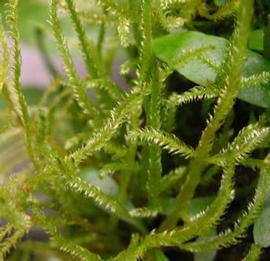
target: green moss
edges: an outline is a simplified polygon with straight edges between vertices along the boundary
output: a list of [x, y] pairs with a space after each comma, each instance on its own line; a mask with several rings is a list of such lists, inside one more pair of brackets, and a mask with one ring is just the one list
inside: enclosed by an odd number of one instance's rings
[[[266, 216], [269, 181], [269, 78], [269, 62], [263, 54], [254, 53], [262, 49], [254, 47], [254, 33], [250, 41], [249, 32], [255, 29], [251, 18], [258, 19], [257, 4], [251, 0], [206, 2], [201, 0], [191, 1], [148, 0], [124, 1], [99, 0], [92, 4], [81, 1], [65, 1], [51, 0], [50, 4], [34, 1], [19, 2], [10, 0], [6, 8], [8, 15], [3, 14], [11, 44], [10, 48], [2, 30], [0, 35], [3, 94], [0, 100], [1, 119], [0, 147], [1, 181], [0, 192], [0, 215], [7, 223], [0, 228], [0, 259], [27, 260], [33, 255], [38, 260], [56, 257], [62, 260], [117, 261], [154, 260], [179, 260], [184, 254], [183, 250], [193, 253], [196, 260], [213, 260], [218, 251], [241, 242], [255, 221], [254, 240], [246, 260], [258, 260], [262, 248], [269, 245], [268, 237], [260, 237], [262, 228], [268, 227]], [[22, 40], [32, 41], [34, 26], [28, 31], [28, 19], [43, 21], [49, 16], [51, 30], [63, 61], [65, 76], [56, 75], [51, 85], [44, 91], [21, 88], [20, 31], [23, 35]], [[127, 59], [121, 71], [123, 85], [111, 79], [111, 71], [115, 72], [116, 54], [124, 52]], [[227, 29], [228, 40], [212, 33], [221, 19], [229, 23], [235, 19], [233, 34]], [[73, 54], [80, 50], [86, 69], [86, 76], [82, 78], [75, 67]], [[75, 33], [72, 40], [63, 34], [62, 19], [72, 21]], [[37, 242], [32, 235], [34, 228], [47, 233], [42, 243]], [[200, 126], [200, 130], [190, 134], [196, 146], [189, 145], [183, 134], [194, 130], [194, 126]], [[98, 42], [94, 38], [91, 28], [99, 28]], [[182, 107], [188, 102], [190, 113], [183, 113]], [[250, 45], [254, 51], [247, 50]], [[235, 247], [240, 252], [242, 247]]]

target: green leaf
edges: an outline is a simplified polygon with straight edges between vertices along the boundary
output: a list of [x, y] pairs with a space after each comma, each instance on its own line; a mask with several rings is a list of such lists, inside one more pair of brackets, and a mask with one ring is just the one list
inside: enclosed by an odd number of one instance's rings
[[106, 176], [101, 178], [99, 174], [95, 168], [92, 167], [82, 168], [79, 174], [80, 178], [90, 184], [96, 187], [99, 187], [101, 191], [105, 194], [116, 198], [119, 192], [119, 187], [115, 180], [109, 176]]
[[169, 260], [163, 252], [164, 251], [158, 250], [155, 251], [156, 261], [169, 261]]
[[251, 32], [250, 35], [248, 46], [251, 49], [257, 51], [263, 51], [264, 49], [264, 31], [262, 29], [258, 29]]
[[[90, 184], [90, 185], [100, 189], [101, 192], [108, 196], [109, 196], [112, 201], [112, 203], [117, 203], [114, 199], [116, 200], [118, 196], [119, 192], [119, 186], [113, 178], [109, 176], [101, 177], [97, 170], [93, 167], [86, 167], [81, 169], [79, 173], [79, 177], [84, 181]], [[120, 218], [133, 225], [139, 229], [140, 231], [144, 232], [146, 231], [143, 224], [140, 220], [132, 219], [128, 218], [124, 215], [119, 215]], [[126, 199], [123, 205], [127, 209], [133, 209], [134, 207], [132, 203], [127, 199]]]
[[270, 24], [268, 20], [268, 24], [264, 27], [264, 31], [263, 46], [264, 50], [263, 51], [263, 55], [268, 59], [270, 59], [270, 49], [269, 45], [270, 39]]
[[[183, 65], [178, 68], [175, 68], [177, 71], [188, 79], [199, 85], [207, 87], [209, 83], [213, 83], [216, 77], [218, 68], [220, 66], [223, 59], [228, 41], [224, 38], [210, 35], [195, 31], [188, 31], [184, 32], [181, 32], [170, 34], [154, 40], [153, 45], [153, 49], [155, 54], [158, 58], [172, 66], [174, 65], [176, 60], [181, 58], [182, 55], [187, 51], [209, 46], [210, 48], [205, 50], [201, 53], [201, 57], [195, 55], [191, 58]], [[266, 84], [259, 84], [255, 86], [250, 86], [247, 88], [242, 88], [238, 94], [238, 98], [255, 105], [267, 108], [270, 107], [270, 99], [269, 95], [270, 87], [270, 83]], [[247, 55], [247, 59], [243, 71], [243, 77], [248, 77], [255, 74], [259, 74], [266, 71], [270, 72], [270, 62], [257, 53], [248, 50]]]
[[[45, 26], [47, 25], [48, 15], [48, 6], [45, 1], [29, 0], [25, 1], [19, 1], [18, 12], [20, 21], [18, 25], [22, 41], [25, 42], [29, 43], [33, 45], [35, 42], [35, 27], [32, 26], [33, 23], [39, 23]], [[0, 12], [3, 16], [6, 10], [5, 3], [8, 1], [1, 0], [0, 3]]]
[[256, 245], [257, 244], [262, 247], [269, 247], [270, 245], [270, 232], [269, 234], [270, 228], [270, 221], [269, 223], [270, 217], [270, 207], [269, 200], [268, 200], [261, 212], [257, 217], [254, 223], [253, 234]]
[[192, 199], [189, 207], [188, 212], [189, 216], [192, 216], [198, 214], [200, 212], [204, 211], [212, 202], [214, 198], [215, 197], [200, 197]]
[[39, 88], [26, 88], [22, 90], [22, 91], [25, 96], [25, 98], [28, 104], [31, 105], [37, 105], [41, 98], [44, 92], [45, 91]]
[[215, 5], [220, 6], [227, 4], [231, 2], [231, 0], [214, 0]]
[[[207, 251], [203, 252], [199, 252], [194, 254], [194, 261], [211, 261], [215, 259], [217, 252], [218, 251]], [[210, 230], [206, 237], [204, 237], [198, 238], [201, 240], [207, 240], [207, 238], [212, 237], [217, 235], [216, 228], [214, 228]]]
[[[226, 45], [226, 41], [224, 38], [208, 35], [198, 32], [192, 31], [187, 32], [173, 33], [154, 40], [153, 45], [153, 49], [156, 56], [160, 59], [166, 62], [170, 65], [174, 65], [173, 64], [177, 58], [180, 58], [185, 51], [191, 50], [195, 50], [205, 46], [213, 46], [216, 48], [213, 50], [209, 50], [205, 51], [205, 55], [214, 63], [219, 63], [220, 65], [223, 56]], [[205, 64], [197, 59], [190, 59], [185, 65], [178, 68], [174, 68], [180, 73], [190, 80], [200, 85], [205, 86], [209, 80], [210, 81], [213, 82], [216, 76], [215, 72]]]
[[[215, 197], [199, 197], [191, 200], [190, 205], [188, 210], [188, 214], [190, 217], [195, 215], [205, 210], [212, 202], [214, 198]], [[175, 198], [168, 197], [164, 197], [160, 199], [160, 201], [161, 213], [166, 215], [170, 213], [175, 207], [176, 202]]]
[[7, 107], [7, 101], [6, 101], [4, 96], [1, 94], [0, 95], [0, 111], [4, 111]]

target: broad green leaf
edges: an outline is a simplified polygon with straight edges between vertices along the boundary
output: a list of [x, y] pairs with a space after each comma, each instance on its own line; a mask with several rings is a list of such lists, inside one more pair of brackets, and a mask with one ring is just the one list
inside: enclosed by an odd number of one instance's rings
[[4, 111], [7, 107], [7, 102], [5, 98], [1, 93], [0, 96], [0, 111]]
[[44, 92], [45, 91], [39, 88], [26, 88], [22, 90], [26, 100], [29, 105], [37, 105], [41, 98]]
[[231, 0], [214, 0], [215, 5], [220, 6], [227, 4], [231, 2]]
[[268, 59], [270, 59], [270, 48], [269, 44], [270, 40], [270, 23], [268, 20], [268, 24], [264, 27], [264, 31], [263, 46], [264, 50], [263, 55]]
[[114, 256], [112, 254], [102, 253], [101, 252], [100, 257], [104, 260], [106, 260], [111, 258]]
[[[35, 88], [26, 88], [22, 90], [28, 104], [28, 105], [32, 106], [33, 105], [37, 105], [37, 104], [40, 100], [44, 92], [44, 90]], [[0, 127], [1, 129], [4, 125], [5, 127], [6, 118], [6, 114], [8, 106], [8, 103], [5, 97], [1, 94], [0, 95]]]
[[[170, 34], [160, 38], [155, 39], [153, 43], [153, 48], [154, 52], [158, 58], [164, 61], [170, 65], [172, 65], [177, 59], [181, 57], [182, 53], [189, 50], [194, 50], [203, 47], [212, 46], [216, 49], [206, 51], [205, 54], [213, 63], [220, 64], [223, 57], [224, 51], [226, 47], [226, 39], [218, 37], [204, 34], [199, 32], [191, 31], [187, 32], [183, 32]], [[216, 74], [213, 70], [196, 58], [194, 58], [184, 65], [179, 68], [174, 68], [180, 73], [190, 80], [198, 84], [202, 85], [206, 85], [208, 81], [213, 82], [215, 78]]]
[[205, 210], [212, 202], [214, 198], [215, 197], [199, 197], [191, 200], [191, 203], [188, 210], [188, 214], [191, 216], [198, 214], [200, 212]]
[[251, 50], [262, 51], [264, 50], [264, 31], [261, 29], [257, 29], [259, 30], [255, 30], [250, 33], [249, 41], [248, 46]]
[[[18, 25], [21, 37], [21, 40], [28, 43], [34, 44], [36, 40], [35, 37], [35, 27], [33, 27], [30, 23], [37, 22], [41, 23], [46, 26], [47, 25], [48, 15], [48, 6], [46, 2], [47, 1], [39, 0], [26, 0], [24, 1], [19, 1], [18, 12], [19, 17], [19, 21], [20, 21]], [[6, 9], [5, 3], [8, 2], [4, 0], [0, 0], [0, 13], [3, 15]]]
[[175, 204], [176, 202], [175, 198], [169, 197], [163, 197], [162, 199], [161, 197], [159, 202], [161, 209], [161, 213], [165, 215], [167, 215], [175, 208]]
[[[211, 261], [215, 259], [217, 253], [218, 252], [214, 250], [214, 251], [199, 252], [194, 254], [194, 261]], [[201, 237], [197, 239], [199, 240], [205, 240], [210, 237], [217, 236], [216, 227], [215, 227], [211, 229], [206, 237]]]
[[[30, 105], [36, 105], [40, 100], [44, 92], [44, 90], [37, 88], [24, 88], [22, 91], [29, 106]], [[7, 109], [8, 104], [6, 99], [1, 93], [0, 95], [0, 111], [5, 111], [3, 110]]]
[[[193, 216], [204, 210], [210, 205], [214, 198], [212, 197], [199, 197], [191, 200], [191, 202], [188, 211], [189, 216]], [[168, 197], [164, 197], [160, 199], [161, 212], [166, 215], [170, 213], [175, 207], [176, 200], [175, 199], [175, 198]]]
[[215, 259], [217, 252], [218, 251], [206, 251], [208, 252], [203, 252], [195, 253], [194, 256], [194, 261], [211, 261]]
[[[101, 177], [99, 174], [97, 169], [93, 167], [86, 167], [81, 169], [79, 173], [79, 177], [83, 180], [96, 187], [100, 188], [100, 189], [103, 193], [116, 199], [119, 193], [119, 186], [115, 180], [111, 177], [109, 176]], [[133, 225], [139, 229], [140, 231], [144, 233], [146, 231], [144, 226], [142, 222], [140, 220], [134, 219], [125, 219], [127, 218], [121, 216], [120, 218]], [[127, 198], [124, 203], [124, 206], [129, 210], [134, 208], [133, 204]]]
[[155, 251], [156, 261], [169, 261], [169, 260], [163, 252], [164, 251], [158, 250]]
[[[170, 34], [154, 40], [153, 45], [153, 49], [155, 54], [158, 58], [172, 66], [179, 57], [186, 51], [191, 50], [195, 50], [200, 48], [209, 46], [209, 49], [204, 50], [200, 55], [212, 63], [211, 64], [218, 68], [220, 66], [223, 59], [228, 41], [224, 38], [210, 35], [195, 31], [187, 31], [185, 32], [181, 32]], [[205, 86], [214, 81], [216, 77], [217, 72], [201, 59], [197, 56], [191, 58], [188, 62], [178, 68], [175, 68], [178, 72], [194, 83]], [[242, 88], [239, 93], [238, 98], [245, 101], [265, 108], [270, 107], [270, 99], [269, 95], [270, 89], [270, 83], [247, 88]], [[270, 71], [270, 62], [259, 54], [248, 50], [247, 55], [247, 59], [244, 66], [243, 72], [243, 76], [247, 77], [252, 75]]]
[[264, 207], [260, 213], [257, 217], [254, 223], [253, 233], [254, 239], [256, 244], [260, 245], [262, 247], [269, 247], [270, 245], [270, 232], [269, 234], [270, 228], [270, 204], [269, 200], [267, 200], [267, 204], [264, 205]]
[[96, 169], [91, 167], [87, 167], [82, 169], [79, 174], [80, 178], [81, 178], [85, 181], [96, 187], [99, 187], [102, 192], [107, 195], [109, 195], [115, 197], [117, 196], [119, 191], [119, 187], [115, 180], [110, 177], [111, 176], [106, 176], [102, 178], [100, 176]]

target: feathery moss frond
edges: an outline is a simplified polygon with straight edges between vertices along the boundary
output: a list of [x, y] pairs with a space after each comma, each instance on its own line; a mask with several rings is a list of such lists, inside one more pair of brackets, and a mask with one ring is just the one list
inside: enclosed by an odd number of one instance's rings
[[0, 260], [4, 260], [6, 256], [24, 235], [26, 231], [24, 229], [20, 229], [18, 230], [17, 230], [9, 237], [2, 242], [0, 244]]
[[88, 197], [92, 199], [99, 205], [109, 210], [110, 212], [123, 217], [130, 218], [130, 216], [128, 213], [128, 211], [115, 200], [105, 194], [97, 187], [95, 187], [79, 178], [74, 178], [70, 177], [66, 179], [67, 187], [68, 185], [71, 189], [81, 193]]
[[72, 20], [79, 39], [80, 41], [81, 51], [83, 55], [88, 72], [93, 78], [97, 78], [102, 76], [103, 74], [102, 69], [101, 62], [99, 58], [97, 47], [95, 46], [94, 42], [89, 39], [86, 35], [86, 33], [81, 23], [77, 13], [74, 5], [73, 0], [66, 0], [67, 6], [69, 10], [71, 17]]
[[270, 167], [269, 162], [270, 155], [268, 154], [264, 161], [264, 165], [261, 170], [260, 178], [256, 189], [254, 198], [250, 204], [246, 213], [241, 216], [235, 225], [233, 230], [228, 229], [221, 233], [217, 236], [207, 240], [194, 242], [195, 243], [189, 243], [185, 245], [185, 249], [189, 249], [193, 252], [198, 251], [198, 252], [202, 251], [206, 251], [212, 249], [217, 249], [221, 247], [227, 247], [235, 244], [239, 242], [239, 238], [241, 238], [245, 232], [247, 228], [251, 225], [262, 206], [266, 195], [267, 196], [270, 179], [268, 174]]
[[206, 7], [207, 6], [202, 5], [200, 6], [199, 11], [200, 15], [210, 20], [219, 21], [217, 20], [222, 20], [230, 16], [233, 16], [239, 7], [239, 1], [235, 0], [231, 1], [229, 1], [229, 2], [220, 6], [217, 10], [217, 11], [212, 14], [209, 13]]
[[6, 41], [4, 32], [2, 26], [0, 26], [0, 36], [1, 52], [0, 52], [2, 57], [1, 59], [0, 82], [0, 90], [2, 90], [5, 80], [8, 68], [8, 57], [9, 59], [8, 50], [7, 42]]
[[98, 89], [102, 89], [106, 91], [110, 96], [113, 100], [117, 101], [121, 100], [122, 96], [123, 96], [123, 92], [120, 88], [120, 87], [116, 85], [116, 84], [109, 80], [99, 79], [94, 79], [92, 80], [85, 80], [84, 83], [87, 89], [88, 88], [92, 88], [96, 90]]
[[65, 159], [73, 159], [75, 162], [75, 164], [78, 164], [87, 158], [93, 153], [105, 147], [112, 137], [117, 131], [119, 126], [123, 123], [126, 118], [128, 113], [133, 110], [131, 108], [137, 108], [141, 103], [142, 99], [141, 95], [136, 92], [134, 92], [129, 95], [127, 95], [117, 108], [111, 113], [111, 117], [109, 117], [102, 128], [99, 130], [97, 130], [92, 139], [89, 140], [84, 147], [73, 153]]
[[172, 186], [182, 178], [183, 178], [185, 173], [187, 170], [187, 168], [183, 166], [181, 166], [177, 168], [169, 172], [169, 173], [162, 177], [161, 181], [160, 192], [166, 191], [166, 190]]
[[179, 154], [183, 155], [188, 158], [189, 157], [191, 157], [193, 153], [193, 149], [184, 143], [175, 136], [160, 132], [153, 129], [142, 129], [140, 130], [131, 132], [129, 135], [129, 139], [134, 141], [138, 140], [147, 142], [159, 145], [159, 146], [173, 154]]
[[181, 51], [181, 53], [177, 55], [167, 68], [162, 71], [161, 75], [161, 79], [165, 80], [175, 69], [178, 69], [186, 64], [190, 59], [198, 57], [201, 57], [202, 53], [203, 53], [208, 50], [210, 50], [214, 48], [212, 45], [208, 45], [202, 47], [193, 49], [189, 49]]
[[12, 66], [14, 74], [13, 75], [13, 83], [9, 83], [7, 89], [9, 93], [10, 98], [13, 103], [13, 107], [21, 121], [22, 124], [29, 128], [29, 114], [25, 99], [21, 91], [20, 76], [21, 78], [21, 60], [20, 55], [19, 38], [19, 34], [17, 26], [17, 21], [18, 19], [17, 14], [17, 10], [18, 0], [10, 0], [8, 4], [9, 10], [9, 21], [10, 29], [9, 34], [12, 40], [12, 62], [13, 62]]
[[217, 97], [219, 91], [215, 88], [199, 86], [195, 86], [197, 87], [193, 87], [192, 89], [181, 94], [177, 94], [175, 93], [170, 96], [167, 102], [168, 104], [172, 104], [176, 106], [191, 102], [204, 99], [209, 99]]
[[100, 6], [104, 8], [107, 12], [113, 14], [111, 15], [119, 16], [123, 16], [124, 14], [124, 9], [122, 9], [122, 7], [114, 1], [110, 0], [95, 0], [96, 3]]
[[262, 72], [262, 73], [249, 76], [250, 77], [245, 77], [241, 79], [241, 86], [246, 88], [251, 87], [252, 87], [269, 83], [270, 79], [270, 72]]
[[97, 0], [96, 3], [102, 7], [106, 12], [115, 17], [116, 17], [117, 21], [117, 30], [119, 35], [120, 43], [123, 47], [128, 47], [133, 42], [132, 38], [132, 34], [130, 33], [131, 29], [131, 21], [127, 14], [128, 12], [129, 14], [129, 10], [127, 10], [113, 1], [109, 0]]
[[64, 62], [66, 72], [70, 80], [75, 98], [78, 103], [82, 109], [84, 113], [93, 117], [97, 115], [96, 109], [92, 106], [84, 88], [80, 78], [75, 68], [65, 40], [62, 34], [59, 21], [57, 16], [57, 12], [58, 0], [52, 0], [50, 8], [50, 23], [56, 40]]
[[[94, 11], [90, 12], [85, 10], [76, 10], [76, 12], [81, 21], [86, 23], [91, 24], [101, 25], [105, 23], [109, 23], [109, 24], [113, 23], [116, 19], [111, 16], [106, 15], [98, 12], [96, 14]], [[60, 2], [59, 5], [59, 9], [64, 12], [67, 13], [69, 12], [68, 8], [65, 2]]]
[[40, 210], [35, 207], [34, 206], [33, 210], [35, 217], [38, 221], [40, 223], [45, 227], [49, 234], [55, 242], [56, 246], [62, 251], [69, 254], [74, 257], [79, 259], [83, 261], [98, 261], [102, 259], [99, 256], [92, 253], [85, 248], [82, 247], [71, 242], [66, 239], [58, 232], [57, 233], [57, 229], [54, 225]]
[[[218, 195], [213, 203], [203, 212], [198, 214], [193, 217], [189, 218], [187, 228], [194, 232], [193, 236], [200, 235], [212, 227], [217, 224], [221, 217], [224, 213], [229, 203], [233, 200], [234, 196], [233, 184], [234, 166], [232, 161], [227, 163], [230, 164], [225, 167], [222, 178], [220, 188]], [[164, 230], [162, 226], [167, 226], [166, 222], [161, 225], [160, 230]], [[171, 221], [169, 218], [168, 220], [170, 223]]]
[[21, 57], [19, 43], [19, 33], [17, 25], [18, 21], [18, 16], [17, 12], [18, 4], [18, 0], [10, 0], [8, 3], [8, 23], [10, 27], [9, 35], [12, 41], [12, 59], [11, 70], [13, 71], [13, 75], [8, 80], [6, 88], [6, 93], [8, 100], [11, 104], [12, 108], [15, 112], [19, 118], [20, 122], [25, 128], [26, 144], [27, 149], [30, 157], [32, 161], [36, 168], [38, 168], [38, 164], [36, 160], [33, 145], [32, 128], [30, 120], [30, 116], [27, 104], [24, 96], [21, 89], [21, 85], [20, 81], [21, 75]]
[[113, 156], [112, 157], [114, 160], [119, 159], [121, 159], [125, 157], [127, 153], [127, 149], [126, 148], [123, 144], [119, 145], [112, 141], [111, 141], [107, 143], [104, 148], [104, 151], [109, 154]]
[[[170, 31], [175, 28], [177, 28], [183, 26], [185, 21], [184, 20], [182, 17], [168, 16], [166, 14], [168, 7], [173, 4], [177, 4], [181, 2], [179, 0], [176, 2], [177, 1], [171, 2], [173, 1], [168, 1], [156, 0], [157, 6], [157, 12], [160, 24], [165, 30]], [[187, 1], [181, 1], [184, 3]]]
[[130, 20], [125, 17], [121, 17], [120, 15], [119, 19], [118, 26], [117, 28], [120, 40], [120, 42], [123, 47], [127, 47], [133, 43], [132, 36], [130, 32], [131, 30], [131, 24]]
[[[227, 146], [227, 148], [223, 149], [221, 153], [224, 157], [224, 154], [231, 154], [236, 162], [240, 162], [247, 158], [248, 155], [253, 151], [259, 147], [262, 143], [268, 137], [270, 133], [270, 129], [265, 127], [265, 128], [262, 127], [258, 124], [251, 124], [241, 130], [235, 139], [234, 139], [232, 143]], [[217, 157], [219, 157], [218, 154]]]
[[188, 0], [161, 0], [161, 9], [163, 9], [166, 13], [171, 11], [172, 9], [172, 12], [175, 8], [176, 10], [181, 8], [181, 17], [184, 22], [189, 22], [196, 13], [199, 6], [200, 8], [202, 0], [196, 0], [192, 1]]
[[136, 164], [135, 164], [132, 166], [126, 163], [118, 161], [115, 162], [103, 165], [102, 169], [100, 171], [100, 176], [103, 177], [109, 175], [111, 175], [116, 172], [121, 171], [125, 172], [130, 171], [131, 171], [134, 173], [138, 171], [139, 171], [140, 167]]
[[129, 211], [129, 213], [132, 217], [141, 218], [153, 218], [157, 216], [159, 212], [159, 209], [148, 207], [144, 207], [146, 208], [136, 208]]
[[[181, 94], [177, 94], [175, 93], [170, 96], [167, 102], [168, 104], [178, 106], [178, 105], [182, 105], [186, 103], [193, 102], [198, 100], [209, 99], [218, 97], [220, 90], [218, 87], [215, 87], [210, 85], [206, 87], [202, 86], [197, 86]], [[241, 78], [241, 88], [245, 88], [257, 86], [263, 84], [267, 84], [270, 79], [270, 75], [267, 71], [262, 73], [257, 75], [253, 75], [249, 77], [245, 77]]]
[[0, 235], [0, 241], [2, 242], [4, 238], [12, 232], [13, 226], [10, 224], [8, 224], [4, 226], [2, 228], [1, 226]]
[[190, 0], [161, 0], [160, 3], [161, 1], [161, 5], [163, 9], [166, 9], [173, 5], [183, 4], [189, 1]]

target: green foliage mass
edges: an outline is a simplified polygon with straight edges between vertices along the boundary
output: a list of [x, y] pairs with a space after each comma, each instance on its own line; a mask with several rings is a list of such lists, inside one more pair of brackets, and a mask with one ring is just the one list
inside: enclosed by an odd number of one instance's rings
[[[18, 0], [9, 0], [6, 5], [5, 24], [0, 27], [0, 87], [5, 105], [1, 106], [0, 160], [1, 164], [0, 211], [2, 225], [0, 231], [0, 260], [31, 260], [30, 256], [34, 253], [42, 260], [54, 255], [61, 260], [82, 260], [91, 261], [106, 260], [119, 261], [152, 260], [163, 261], [170, 260], [170, 249], [184, 250], [194, 254], [195, 260], [213, 260], [220, 249], [224, 250], [244, 240], [249, 228], [254, 224], [254, 238], [247, 243], [247, 248], [242, 254], [248, 260], [259, 260], [264, 247], [270, 246], [269, 236], [264, 234], [269, 227], [269, 210], [268, 197], [270, 181], [269, 125], [270, 89], [270, 63], [266, 55], [266, 43], [261, 28], [254, 28], [256, 23], [265, 18], [254, 14], [263, 1], [243, 0], [218, 1], [188, 0], [96, 0], [91, 2], [70, 0], [51, 0], [48, 6], [50, 28], [62, 59], [65, 75], [61, 75], [53, 68], [54, 79], [42, 96], [33, 103], [29, 103], [29, 91], [21, 91], [21, 66], [18, 6]], [[178, 125], [183, 125], [186, 115], [179, 113], [188, 103], [192, 103], [191, 111], [196, 121], [196, 103], [200, 103], [204, 111], [203, 124], [200, 135], [194, 145], [177, 131]], [[208, 23], [212, 26], [223, 20], [230, 20], [233, 25], [232, 32], [216, 36], [206, 33], [204, 25]], [[112, 80], [112, 68], [119, 52], [124, 53], [126, 61], [118, 69], [127, 88]], [[248, 110], [249, 121], [234, 127], [236, 107], [239, 103]], [[85, 77], [80, 76], [74, 63], [74, 50], [79, 50], [87, 72]], [[61, 19], [69, 19], [72, 23], [76, 39], [64, 36]], [[172, 91], [170, 83], [177, 70], [179, 79], [190, 87]], [[241, 187], [237, 182], [238, 177], [254, 175], [253, 181]], [[47, 235], [46, 239], [39, 241], [31, 239], [31, 233], [36, 230]], [[232, 206], [248, 192], [247, 203], [236, 210]], [[92, 38], [90, 32], [94, 28], [99, 31], [97, 37]], [[254, 38], [260, 29], [260, 39]], [[201, 193], [210, 187], [210, 193]]]

